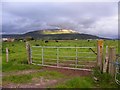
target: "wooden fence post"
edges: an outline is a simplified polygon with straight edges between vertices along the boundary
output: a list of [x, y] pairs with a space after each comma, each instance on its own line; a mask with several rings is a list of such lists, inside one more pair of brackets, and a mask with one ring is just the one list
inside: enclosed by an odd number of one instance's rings
[[99, 68], [101, 72], [103, 68], [103, 40], [98, 40], [97, 45], [97, 65]]
[[78, 61], [78, 49], [76, 47], [76, 57], [75, 66], [77, 69]]
[[8, 56], [9, 52], [8, 48], [6, 48], [6, 62], [10, 61], [9, 60], [9, 54]]
[[27, 41], [26, 44], [27, 56], [28, 64], [32, 64], [31, 54], [31, 50], [30, 45]]
[[115, 74], [115, 65], [116, 53], [115, 47], [109, 47], [109, 65], [108, 69], [109, 75], [110, 73], [113, 77]]
[[103, 67], [103, 71], [104, 73], [107, 72], [108, 68], [109, 56], [108, 50], [108, 46], [106, 46], [106, 52], [105, 59]]
[[57, 67], [59, 67], [59, 48], [57, 46]]

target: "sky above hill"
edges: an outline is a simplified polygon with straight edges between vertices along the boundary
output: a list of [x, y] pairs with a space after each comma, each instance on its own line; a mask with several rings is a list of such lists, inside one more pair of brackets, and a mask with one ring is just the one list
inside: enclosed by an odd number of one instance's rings
[[118, 3], [116, 2], [2, 2], [2, 33], [4, 34], [23, 33], [35, 30], [46, 29], [54, 29], [58, 28], [65, 29], [72, 29], [78, 32], [83, 33], [101, 36], [104, 37], [118, 38]]

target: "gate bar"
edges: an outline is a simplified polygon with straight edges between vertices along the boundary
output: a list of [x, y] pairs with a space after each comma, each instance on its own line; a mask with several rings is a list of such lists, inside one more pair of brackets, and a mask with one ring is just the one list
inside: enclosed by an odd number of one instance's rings
[[68, 69], [75, 70], [81, 70], [88, 71], [92, 71], [94, 70], [88, 69], [80, 68], [76, 68], [64, 67], [60, 67], [48, 65], [44, 65], [32, 63], [34, 65], [44, 66], [56, 68]]
[[59, 47], [47, 46], [33, 46], [31, 47], [38, 48], [42, 47], [45, 48], [88, 48], [86, 49], [93, 48], [97, 48], [95, 47]]
[[76, 47], [76, 59], [75, 66], [77, 69], [78, 57], [78, 51]]

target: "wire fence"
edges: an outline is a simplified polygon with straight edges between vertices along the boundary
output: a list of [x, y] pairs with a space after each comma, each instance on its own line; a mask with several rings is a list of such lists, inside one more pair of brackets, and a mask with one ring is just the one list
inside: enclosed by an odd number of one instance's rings
[[43, 46], [32, 46], [31, 49], [32, 47], [31, 52], [32, 55], [31, 59], [32, 57], [32, 62], [33, 64], [37, 64], [43, 66], [52, 66], [59, 67], [68, 68], [72, 69], [71, 68], [75, 69], [82, 68], [88, 68], [88, 69], [92, 67], [94, 67], [94, 64], [95, 66], [97, 56], [96, 55], [96, 51], [97, 51], [95, 47], [59, 47]]

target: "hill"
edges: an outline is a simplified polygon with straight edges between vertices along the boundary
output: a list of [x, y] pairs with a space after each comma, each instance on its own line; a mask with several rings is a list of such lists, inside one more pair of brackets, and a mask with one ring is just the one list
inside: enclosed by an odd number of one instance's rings
[[43, 34], [45, 35], [48, 34], [46, 35], [51, 34], [75, 34], [79, 33], [73, 30], [63, 29], [46, 29], [44, 30], [39, 30], [26, 33], [27, 35], [38, 34]]
[[[16, 38], [16, 39], [20, 38], [33, 37], [35, 39], [50, 40], [67, 40], [82, 39], [100, 39], [100, 38], [100, 37], [92, 35], [79, 33], [75, 31], [71, 30], [63, 29], [48, 29], [46, 30], [40, 30], [28, 32], [24, 34], [14, 34], [6, 35], [2, 35], [4, 39], [5, 38]], [[105, 39], [103, 38], [101, 38], [101, 39]]]

